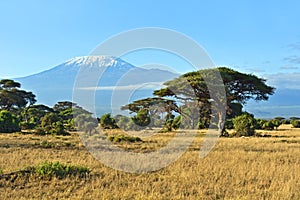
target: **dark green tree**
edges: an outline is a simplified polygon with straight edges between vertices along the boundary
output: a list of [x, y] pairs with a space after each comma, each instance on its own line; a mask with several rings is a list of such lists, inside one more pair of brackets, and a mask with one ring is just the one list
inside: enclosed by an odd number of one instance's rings
[[[226, 107], [227, 115], [232, 115], [233, 111], [236, 110], [240, 111], [240, 108], [233, 108], [245, 104], [248, 100], [253, 99], [257, 101], [268, 100], [268, 97], [274, 93], [275, 88], [268, 86], [265, 79], [259, 78], [252, 74], [246, 74], [224, 67], [217, 68], [222, 78], [226, 94], [225, 98], [222, 92], [222, 86], [219, 82], [217, 74], [211, 69], [206, 69], [187, 73], [163, 84], [167, 87], [154, 91], [154, 94], [162, 98], [170, 97], [177, 100], [177, 104], [185, 104], [188, 102], [198, 102], [199, 115], [201, 116], [201, 110], [207, 111], [212, 109], [212, 102], [217, 102], [216, 105], [224, 106]], [[224, 131], [224, 117], [222, 112], [218, 112], [216, 116], [212, 116], [210, 112], [210, 116], [219, 120], [217, 127], [221, 132]], [[209, 94], [209, 88], [213, 88], [217, 92], [213, 94]], [[207, 84], [205, 80], [210, 80], [209, 87]], [[214, 109], [218, 110], [218, 106]], [[215, 81], [217, 84], [213, 84]]]
[[21, 125], [22, 129], [33, 129], [40, 125], [41, 123], [41, 119], [48, 113], [54, 112], [55, 111], [51, 108], [45, 105], [40, 104], [38, 105], [31, 105], [23, 109], [21, 113], [21, 118], [22, 120]]
[[140, 109], [137, 113], [136, 116], [135, 116], [132, 118], [135, 124], [141, 127], [145, 127], [149, 125], [151, 121], [151, 120], [148, 110], [144, 109]]
[[300, 128], [300, 120], [292, 120], [291, 123], [294, 128]]
[[107, 129], [112, 129], [117, 128], [117, 125], [115, 119], [112, 117], [111, 116], [108, 112], [107, 114], [102, 115], [100, 119], [100, 124], [102, 128]]
[[19, 121], [17, 117], [10, 112], [5, 110], [1, 110], [3, 111], [0, 111], [0, 132], [3, 133], [8, 133], [17, 132], [21, 130], [19, 125]]
[[24, 108], [28, 105], [32, 105], [36, 102], [35, 95], [31, 92], [23, 91], [25, 90], [20, 90], [21, 84], [12, 80], [6, 79], [4, 79], [0, 81], [0, 109], [10, 110], [15, 109]]
[[63, 119], [63, 123], [66, 129], [70, 131], [74, 131], [76, 129], [74, 119], [74, 117], [76, 117], [83, 114], [84, 115], [89, 115], [93, 114], [91, 113], [79, 106], [75, 103], [68, 101], [62, 101], [57, 103], [56, 103], [53, 108], [54, 111]]
[[127, 105], [121, 107], [122, 110], [128, 110], [132, 113], [136, 113], [136, 117], [135, 115], [128, 123], [130, 125], [134, 124], [132, 123], [132, 119], [134, 123], [136, 127], [132, 129], [139, 130], [138, 126], [143, 127], [148, 126], [146, 127], [152, 128], [150, 127], [156, 126], [167, 125], [167, 123], [166, 122], [162, 122], [163, 114], [170, 115], [172, 115], [172, 112], [175, 111], [179, 113], [179, 109], [174, 100], [165, 99], [163, 98], [156, 97], [152, 98], [148, 98], [139, 100], [137, 100]]
[[40, 126], [43, 133], [46, 134], [64, 135], [68, 135], [68, 133], [66, 132], [62, 122], [62, 119], [55, 113], [47, 113], [46, 115], [42, 117], [41, 122], [41, 126]]

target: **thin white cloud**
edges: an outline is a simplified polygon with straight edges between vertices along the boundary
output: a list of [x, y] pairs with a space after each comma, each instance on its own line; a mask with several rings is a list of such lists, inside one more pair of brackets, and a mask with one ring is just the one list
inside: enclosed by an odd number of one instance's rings
[[285, 70], [289, 70], [298, 69], [298, 67], [294, 66], [284, 66], [280, 67], [280, 69]]
[[276, 73], [278, 74], [274, 74], [264, 75], [264, 78], [266, 78], [269, 85], [274, 86], [279, 89], [299, 89], [300, 91], [300, 73]]
[[149, 82], [151, 83], [146, 83], [133, 85], [121, 86], [106, 86], [88, 87], [83, 87], [77, 89], [84, 90], [104, 90], [108, 91], [119, 90], [146, 90], [155, 89], [159, 88], [163, 86], [163, 82]]
[[294, 56], [289, 56], [284, 58], [283, 60], [288, 62], [291, 63], [296, 64], [300, 64], [300, 57], [296, 55], [292, 55]]

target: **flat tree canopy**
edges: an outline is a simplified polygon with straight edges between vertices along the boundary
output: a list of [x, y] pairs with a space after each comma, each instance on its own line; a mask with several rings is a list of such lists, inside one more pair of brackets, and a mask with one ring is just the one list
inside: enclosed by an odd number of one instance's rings
[[4, 79], [0, 81], [0, 109], [9, 110], [13, 109], [11, 108], [16, 108], [16, 109], [25, 107], [28, 105], [33, 105], [36, 101], [35, 96], [32, 92], [28, 92], [23, 90], [20, 90], [21, 84], [12, 80], [6, 79]]
[[[235, 109], [241, 110], [241, 106], [251, 99], [253, 99], [257, 101], [268, 100], [269, 96], [275, 93], [274, 92], [275, 88], [267, 85], [265, 79], [259, 78], [252, 74], [245, 74], [226, 67], [220, 67], [216, 69], [205, 69], [193, 72], [189, 72], [164, 83], [165, 87], [154, 91], [153, 94], [158, 97], [153, 98], [138, 100], [123, 107], [123, 109], [128, 109], [135, 112], [142, 107], [144, 108], [150, 105], [151, 100], [161, 103], [166, 102], [171, 98], [173, 105], [177, 103], [177, 106], [172, 106], [173, 111], [181, 113], [181, 108], [191, 105], [191, 102], [195, 102], [196, 108], [198, 108], [200, 118], [203, 114], [207, 114], [219, 120], [218, 125], [219, 130], [223, 132], [225, 116], [223, 112], [217, 112], [217, 116], [213, 116], [209, 111], [214, 106], [224, 107], [228, 116], [234, 113], [238, 113]], [[217, 110], [220, 108], [213, 108]]]

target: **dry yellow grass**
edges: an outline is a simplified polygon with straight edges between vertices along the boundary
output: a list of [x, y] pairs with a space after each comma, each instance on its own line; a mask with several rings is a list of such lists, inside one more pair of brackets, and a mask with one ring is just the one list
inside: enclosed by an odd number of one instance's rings
[[[4, 173], [9, 173], [23, 168], [27, 166], [33, 166], [45, 160], [54, 161], [59, 161], [63, 163], [86, 166], [92, 169], [91, 176], [85, 179], [73, 178], [45, 180], [32, 177], [11, 179], [0, 178], [0, 199], [300, 199], [300, 130], [290, 128], [290, 126], [281, 126], [278, 131], [260, 131], [264, 134], [268, 134], [273, 137], [233, 138], [220, 138], [212, 152], [205, 158], [199, 158], [199, 150], [203, 138], [200, 133], [186, 153], [171, 165], [159, 171], [142, 174], [132, 174], [118, 171], [107, 167], [99, 162], [84, 148], [76, 134], [66, 137], [44, 136], [13, 134], [0, 134], [0, 167]], [[173, 134], [161, 134], [150, 138], [139, 144], [119, 144], [125, 148], [136, 151], [154, 150], [167, 142]], [[50, 149], [45, 147], [46, 141], [50, 144]]]

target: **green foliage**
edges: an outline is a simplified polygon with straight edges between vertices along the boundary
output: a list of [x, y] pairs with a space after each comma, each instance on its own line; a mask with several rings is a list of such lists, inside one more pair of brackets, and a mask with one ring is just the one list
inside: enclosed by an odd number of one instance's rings
[[41, 142], [40, 141], [40, 146], [44, 148], [52, 148], [56, 145], [53, 143], [45, 140]]
[[48, 113], [43, 117], [42, 117], [41, 121], [41, 125], [42, 135], [43, 133], [46, 134], [63, 135], [69, 135], [65, 130], [64, 126], [61, 121], [63, 120], [55, 113]]
[[95, 118], [90, 115], [92, 114], [87, 114], [83, 113], [85, 114], [80, 114], [76, 116], [74, 120], [75, 128], [80, 131], [83, 131], [87, 133], [91, 134], [94, 129], [98, 126], [98, 120]]
[[256, 123], [255, 121], [255, 129], [264, 129], [262, 128], [264, 124], [265, 124], [267, 120], [261, 119], [255, 119]]
[[255, 129], [273, 130], [274, 130], [274, 128], [276, 129], [281, 125], [283, 120], [282, 121], [276, 118], [275, 118], [271, 120], [260, 119], [256, 119]]
[[108, 139], [112, 142], [118, 143], [121, 142], [131, 142], [129, 143], [136, 142], [142, 142], [141, 138], [137, 137], [123, 135], [121, 134], [117, 134], [119, 135], [109, 136]]
[[134, 123], [132, 118], [125, 116], [118, 116], [114, 118], [116, 118], [116, 123], [119, 128], [126, 131], [131, 130], [141, 130], [138, 128], [141, 128]]
[[[165, 118], [165, 123], [164, 127], [159, 131], [163, 133], [172, 131], [174, 123], [173, 125], [173, 123], [175, 116], [171, 114], [167, 114]], [[181, 120], [176, 123], [181, 123], [180, 121], [182, 120], [180, 119]]]
[[[67, 101], [61, 101], [63, 102], [58, 102], [54, 105], [53, 109], [58, 115], [61, 118], [65, 128], [69, 131], [75, 131], [76, 129], [77, 128], [81, 129], [85, 131], [91, 127], [95, 124], [94, 122], [95, 120], [91, 118], [91, 113], [79, 106], [75, 103]], [[79, 125], [75, 123], [75, 119], [73, 119], [78, 117], [81, 120], [85, 120], [87, 123], [83, 123]], [[80, 117], [79, 116], [81, 115], [85, 115]], [[90, 121], [88, 123], [86, 120]]]
[[227, 119], [231, 119], [242, 114], [243, 113], [242, 111], [243, 105], [241, 103], [231, 102], [233, 103], [229, 103], [228, 108], [227, 115]]
[[0, 175], [3, 174], [3, 170], [4, 169], [0, 168]]
[[9, 79], [4, 79], [0, 81], [0, 109], [10, 110], [15, 109], [23, 108], [27, 105], [33, 105], [36, 101], [35, 96], [32, 92], [28, 92], [23, 90], [20, 90], [21, 84]]
[[113, 129], [118, 127], [114, 118], [113, 119], [109, 113], [102, 115], [100, 119], [100, 124], [102, 128], [107, 129]]
[[264, 124], [262, 125], [262, 129], [267, 130], [273, 130], [275, 126], [272, 120], [266, 120]]
[[39, 104], [40, 105], [32, 105], [27, 107], [22, 110], [21, 115], [22, 120], [21, 127], [24, 130], [29, 129], [33, 129], [40, 125], [41, 123], [41, 119], [48, 113], [54, 112], [55, 111], [51, 108], [50, 108], [47, 106]]
[[62, 164], [58, 162], [52, 162], [46, 161], [44, 162], [43, 162], [36, 167], [35, 166], [34, 172], [39, 176], [43, 178], [45, 177], [49, 178], [54, 177], [61, 178], [65, 178], [69, 176], [75, 176], [84, 177], [90, 173], [91, 171], [89, 168], [80, 166], [75, 166]]
[[3, 111], [0, 111], [0, 133], [8, 133], [17, 132], [21, 130], [19, 125], [19, 121], [16, 116], [11, 113], [11, 112], [5, 110], [1, 110]]
[[300, 120], [300, 118], [298, 117], [290, 117], [289, 119], [292, 121], [296, 120]]
[[[185, 117], [181, 124], [185, 128], [208, 127], [210, 118], [219, 120], [219, 122], [214, 125], [222, 130], [222, 121], [225, 117], [225, 113], [219, 112], [215, 113], [213, 117], [211, 112], [212, 106], [216, 106], [215, 110], [221, 110], [217, 107], [222, 106], [227, 108], [226, 112], [228, 117], [231, 118], [241, 114], [242, 110], [242, 105], [246, 103], [248, 100], [253, 99], [258, 101], [263, 100], [268, 100], [269, 96], [275, 93], [274, 92], [275, 88], [266, 85], [266, 80], [259, 78], [252, 74], [244, 74], [234, 70], [224, 67], [219, 67], [217, 70], [207, 69], [191, 72], [184, 74], [179, 77], [164, 83], [165, 87], [152, 93], [158, 97], [138, 100], [123, 107], [123, 109], [128, 109], [133, 112], [137, 112], [142, 109], [147, 110], [148, 114], [154, 113], [159, 110], [168, 114], [175, 112]], [[205, 80], [210, 80], [214, 83], [212, 87], [216, 90], [214, 93], [210, 94], [209, 89]], [[172, 131], [172, 125], [168, 120], [164, 129], [168, 131]], [[150, 123], [150, 121], [144, 120], [142, 124], [136, 123], [136, 124], [144, 126], [144, 124]], [[155, 104], [155, 111], [151, 108]], [[223, 81], [220, 81], [220, 74]], [[158, 105], [161, 109], [156, 109]], [[211, 102], [217, 102], [215, 104]]]
[[21, 123], [20, 121], [20, 128], [23, 130], [28, 130], [33, 129], [37, 126], [36, 125], [35, 123], [22, 121]]
[[172, 128], [175, 129], [175, 130], [180, 128], [181, 123], [182, 119], [181, 115], [177, 115], [179, 116], [175, 117], [172, 123]]
[[294, 128], [300, 128], [300, 120], [292, 120], [291, 123]]
[[150, 116], [147, 110], [145, 109], [140, 109], [137, 113], [137, 115], [132, 118], [135, 124], [141, 127], [144, 127], [149, 125], [151, 121]]
[[281, 122], [285, 119], [274, 118], [272, 121], [273, 124], [276, 130], [278, 129], [278, 127], [283, 123]]
[[225, 129], [234, 129], [234, 127], [233, 120], [231, 119], [227, 119], [225, 123]]
[[253, 115], [248, 113], [245, 113], [241, 115], [236, 117], [233, 119], [233, 123], [235, 131], [235, 136], [253, 136], [255, 132], [254, 127], [255, 129], [255, 120]]
[[286, 125], [291, 123], [291, 120], [287, 119], [283, 119], [285, 120], [282, 120], [282, 124], [286, 124]]

